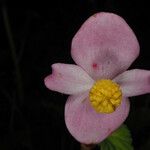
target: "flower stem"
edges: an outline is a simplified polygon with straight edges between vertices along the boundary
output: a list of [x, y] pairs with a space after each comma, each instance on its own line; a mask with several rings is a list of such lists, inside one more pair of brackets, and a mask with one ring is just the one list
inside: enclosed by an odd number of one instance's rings
[[14, 63], [15, 74], [16, 78], [16, 85], [17, 87], [18, 97], [21, 104], [23, 101], [23, 88], [22, 83], [20, 70], [17, 58], [16, 49], [14, 42], [13, 37], [11, 30], [10, 23], [9, 25], [9, 20], [7, 12], [7, 8], [6, 8], [5, 4], [3, 4], [2, 9], [2, 13], [4, 21], [4, 24], [6, 32], [8, 39], [9, 44], [12, 58], [13, 63]]
[[80, 150], [93, 150], [95, 147], [96, 146], [92, 144], [90, 145], [82, 144], [81, 142], [81, 146]]

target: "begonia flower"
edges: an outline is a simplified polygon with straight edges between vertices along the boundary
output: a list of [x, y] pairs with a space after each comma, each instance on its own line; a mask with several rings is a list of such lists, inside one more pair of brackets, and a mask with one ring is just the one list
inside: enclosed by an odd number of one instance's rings
[[82, 25], [80, 29], [74, 37], [72, 42], [71, 53], [73, 59], [77, 65], [57, 63], [52, 65], [52, 74], [45, 78], [45, 86], [51, 90], [70, 95], [65, 106], [65, 120], [67, 128], [75, 139], [84, 144], [92, 144], [101, 142], [106, 138], [122, 124], [128, 116], [130, 105], [128, 97], [144, 94], [150, 92], [150, 71], [142, 70], [139, 69], [127, 70], [129, 67], [139, 54], [139, 45], [136, 37], [131, 29], [125, 21], [119, 16], [115, 14], [101, 12], [103, 13], [98, 13], [92, 16]]

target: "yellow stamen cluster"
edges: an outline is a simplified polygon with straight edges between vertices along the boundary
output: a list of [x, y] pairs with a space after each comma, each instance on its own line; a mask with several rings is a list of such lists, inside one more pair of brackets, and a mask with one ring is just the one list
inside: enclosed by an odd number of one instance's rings
[[115, 111], [117, 107], [121, 104], [122, 94], [121, 89], [120, 91], [120, 86], [116, 83], [111, 80], [107, 79], [103, 79], [95, 82], [89, 93], [89, 96], [91, 104], [95, 110], [96, 112], [101, 113], [111, 113]]

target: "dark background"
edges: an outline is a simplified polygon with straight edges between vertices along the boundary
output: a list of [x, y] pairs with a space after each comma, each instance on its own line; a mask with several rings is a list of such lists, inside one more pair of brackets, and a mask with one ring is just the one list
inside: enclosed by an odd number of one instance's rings
[[[78, 150], [80, 145], [68, 132], [65, 125], [63, 112], [65, 103], [67, 96], [59, 93], [49, 91], [44, 85], [43, 81], [44, 77], [51, 73], [51, 64], [58, 62], [73, 63], [73, 61], [70, 55], [70, 47], [72, 38], [84, 21], [90, 16], [96, 12], [103, 11], [112, 12], [116, 13], [124, 18], [134, 31], [140, 43], [141, 51], [139, 58], [134, 62], [131, 68], [137, 68], [150, 69], [150, 22], [150, 10], [147, 3], [143, 1], [131, 0], [120, 1], [116, 0], [76, 0], [64, 1], [60, 0], [52, 1], [42, 1], [38, 2], [21, 0], [22, 1], [4, 1], [0, 1], [0, 74], [0, 150], [49, 150], [53, 149], [57, 150]], [[131, 131], [133, 139], [133, 144], [136, 150], [148, 150], [150, 147], [150, 95], [142, 95], [144, 96], [132, 97], [131, 100], [131, 109], [130, 114], [125, 123], [126, 123]], [[12, 34], [9, 37], [6, 31], [8, 18]], [[14, 45], [10, 43], [10, 38], [13, 36]], [[14, 54], [14, 50], [16, 51], [16, 55]]]

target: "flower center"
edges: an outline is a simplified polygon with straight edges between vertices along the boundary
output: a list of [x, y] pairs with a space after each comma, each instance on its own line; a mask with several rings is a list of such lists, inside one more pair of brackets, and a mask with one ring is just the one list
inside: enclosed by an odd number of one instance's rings
[[101, 113], [111, 113], [115, 111], [117, 107], [121, 104], [122, 94], [122, 92], [119, 85], [111, 80], [107, 79], [103, 79], [95, 82], [92, 88], [90, 89], [89, 96], [91, 104], [95, 110], [96, 112]]

